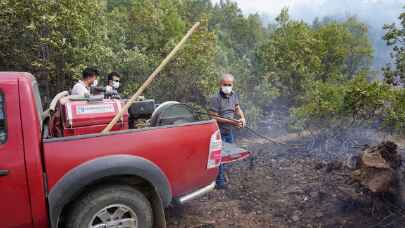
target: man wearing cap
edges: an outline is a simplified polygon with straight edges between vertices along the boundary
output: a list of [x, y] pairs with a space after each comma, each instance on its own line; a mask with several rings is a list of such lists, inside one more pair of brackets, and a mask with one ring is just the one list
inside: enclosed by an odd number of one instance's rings
[[[223, 74], [220, 80], [220, 88], [219, 92], [215, 96], [211, 97], [210, 104], [210, 115], [215, 119], [216, 119], [220, 129], [222, 140], [228, 143], [234, 143], [233, 127], [241, 128], [245, 127], [246, 123], [245, 117], [239, 103], [239, 99], [236, 93], [233, 91], [234, 79], [233, 75], [229, 74]], [[216, 189], [226, 189], [224, 170], [224, 166], [220, 165], [218, 174], [216, 182]], [[239, 117], [239, 120], [234, 118]]]

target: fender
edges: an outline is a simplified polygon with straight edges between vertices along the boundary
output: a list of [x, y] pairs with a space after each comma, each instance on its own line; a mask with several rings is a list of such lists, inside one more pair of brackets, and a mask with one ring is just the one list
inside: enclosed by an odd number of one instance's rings
[[157, 165], [141, 157], [128, 155], [111, 155], [88, 161], [74, 168], [65, 174], [55, 185], [50, 191], [48, 196], [50, 220], [52, 228], [56, 228], [63, 209], [71, 200], [87, 186], [103, 178], [121, 175], [133, 175], [138, 176], [148, 181], [154, 188], [156, 192], [160, 197], [164, 207], [170, 204], [172, 197], [170, 185], [166, 176]]

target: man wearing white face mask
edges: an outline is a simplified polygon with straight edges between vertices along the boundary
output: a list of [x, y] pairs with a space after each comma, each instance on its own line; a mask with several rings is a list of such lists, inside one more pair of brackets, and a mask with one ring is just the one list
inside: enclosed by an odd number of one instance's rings
[[88, 67], [83, 70], [82, 74], [82, 78], [75, 84], [71, 91], [72, 95], [74, 95], [86, 97], [90, 96], [90, 87], [95, 86], [97, 86], [97, 77], [99, 74], [98, 69]]
[[[220, 90], [217, 95], [211, 98], [209, 114], [214, 117], [213, 118], [217, 120], [220, 130], [223, 141], [230, 143], [234, 143], [234, 139], [233, 130], [234, 127], [241, 128], [245, 127], [246, 123], [245, 117], [239, 103], [239, 99], [236, 93], [233, 91], [234, 79], [233, 75], [229, 74], [225, 74], [221, 76], [220, 85]], [[217, 177], [216, 186], [217, 189], [225, 189], [224, 165], [219, 166], [219, 173]], [[234, 121], [237, 115], [240, 119]]]
[[105, 97], [107, 98], [120, 99], [120, 94], [119, 96], [118, 90], [120, 86], [120, 80], [121, 76], [116, 72], [111, 72], [107, 77], [107, 85], [105, 88]]

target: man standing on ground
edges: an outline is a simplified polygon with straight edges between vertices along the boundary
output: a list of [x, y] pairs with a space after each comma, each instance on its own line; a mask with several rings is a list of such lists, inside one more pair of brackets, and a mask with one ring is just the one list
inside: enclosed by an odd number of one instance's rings
[[82, 74], [82, 78], [76, 83], [72, 89], [72, 95], [76, 95], [86, 97], [86, 96], [90, 96], [90, 90], [91, 86], [97, 86], [97, 77], [99, 74], [98, 69], [88, 67], [83, 70]]
[[[239, 100], [237, 94], [233, 91], [234, 79], [233, 75], [229, 74], [225, 74], [221, 76], [220, 85], [220, 89], [217, 95], [211, 98], [210, 109], [210, 113], [217, 121], [221, 132], [222, 140], [228, 143], [234, 143], [233, 127], [241, 128], [245, 127], [246, 123], [245, 117], [243, 112], [240, 107]], [[226, 187], [225, 183], [224, 166], [220, 165], [219, 169], [219, 173], [217, 177], [216, 184], [216, 189], [225, 189]], [[237, 115], [241, 119], [234, 120]]]

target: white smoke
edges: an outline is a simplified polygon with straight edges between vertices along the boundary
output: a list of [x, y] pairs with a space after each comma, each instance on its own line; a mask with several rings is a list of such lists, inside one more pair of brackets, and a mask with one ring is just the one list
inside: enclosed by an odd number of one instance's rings
[[[256, 13], [266, 15], [273, 20], [280, 12], [283, 7], [288, 7], [291, 15], [295, 19], [301, 19], [310, 23], [317, 17], [321, 18], [326, 16], [339, 17], [350, 15], [356, 15], [360, 18], [374, 25], [381, 26], [386, 23], [391, 23], [397, 19], [403, 7], [405, 7], [405, 0], [230, 0], [236, 2], [245, 14]], [[215, 3], [217, 3], [221, 0], [211, 0]]]

